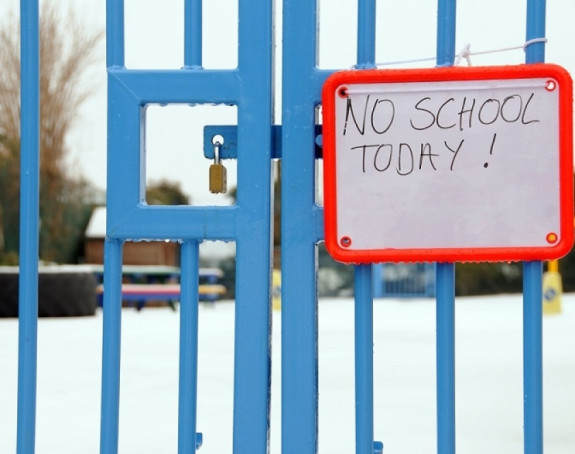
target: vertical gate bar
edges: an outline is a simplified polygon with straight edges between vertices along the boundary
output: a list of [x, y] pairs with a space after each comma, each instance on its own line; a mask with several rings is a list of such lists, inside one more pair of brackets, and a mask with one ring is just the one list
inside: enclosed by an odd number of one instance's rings
[[281, 219], [282, 315], [282, 454], [315, 454], [317, 450], [318, 418], [318, 374], [317, 293], [316, 270], [317, 262], [316, 207], [314, 195], [315, 159], [315, 98], [319, 99], [320, 93], [314, 93], [310, 84], [302, 84], [303, 80], [312, 81], [316, 73], [317, 23], [317, 0], [283, 0], [283, 14], [282, 137], [282, 214]]
[[437, 29], [436, 62], [437, 66], [449, 66], [453, 65], [455, 54], [455, 42], [456, 20], [456, 0], [438, 0]]
[[[526, 40], [529, 40], [537, 38], [545, 38], [546, 4], [546, 0], [528, 0], [527, 3], [526, 30]], [[545, 58], [545, 42], [538, 42], [527, 46], [525, 50], [526, 54], [526, 63], [533, 63], [544, 62]]]
[[120, 67], [124, 66], [124, 0], [106, 0], [106, 63], [108, 68], [116, 66]]
[[374, 421], [373, 414], [374, 408], [373, 399], [374, 395], [373, 384], [373, 304], [372, 281], [372, 265], [355, 265], [355, 372], [356, 438], [356, 454], [373, 454], [374, 428]]
[[438, 454], [455, 454], [455, 341], [454, 337], [455, 327], [454, 263], [437, 263], [437, 313], [436, 317], [437, 331], [437, 434]]
[[122, 288], [122, 241], [106, 238], [104, 245], [104, 284], [103, 307], [103, 333], [102, 356], [102, 378], [100, 454], [116, 454], [118, 449], [120, 378], [121, 326], [121, 315], [122, 303], [121, 298]]
[[358, 5], [358, 31], [357, 54], [357, 67], [365, 68], [370, 67], [374, 67], [375, 63], [375, 40], [376, 12], [376, 4], [375, 0], [359, 0]]
[[273, 113], [272, 90], [273, 38], [273, 4], [268, 0], [241, 0], [238, 5], [239, 20], [238, 69], [242, 84], [242, 89], [238, 96], [238, 150], [237, 169], [238, 189], [237, 193], [238, 217], [236, 251], [237, 262], [236, 277], [235, 330], [233, 438], [234, 454], [265, 454], [268, 449], [271, 366], [271, 309], [272, 201], [273, 187], [271, 176], [272, 162], [271, 157]]
[[[367, 265], [359, 265], [355, 267], [355, 368], [356, 454], [372, 454], [374, 441], [373, 366], [373, 276], [372, 264]], [[376, 5], [374, 0], [358, 0], [357, 59], [357, 68], [370, 68], [375, 66], [375, 39]]]
[[254, 230], [254, 241], [237, 241], [237, 261], [240, 265], [237, 270], [236, 279], [241, 284], [236, 289], [235, 340], [234, 369], [233, 454], [266, 453], [268, 448], [271, 365], [270, 307], [271, 303], [269, 282], [271, 282], [271, 257], [254, 257], [254, 251], [260, 250], [264, 254], [269, 255], [269, 246], [267, 251], [256, 237], [265, 238], [261, 229]]
[[[529, 454], [541, 454], [543, 450], [543, 440], [542, 353], [542, 276], [543, 266], [541, 261], [523, 262], [523, 369], [524, 386], [524, 453]], [[526, 40], [545, 37], [546, 6], [546, 0], [527, 0], [526, 31]], [[526, 47], [526, 63], [536, 63], [545, 61], [545, 45], [542, 41]]]
[[[455, 264], [451, 263], [437, 263], [436, 290], [437, 360], [437, 448], [439, 454], [455, 454], [455, 428]], [[456, 0], [438, 0], [437, 31], [437, 66], [449, 66], [453, 64], [455, 51], [456, 9]]]
[[184, 51], [184, 63], [185, 67], [202, 67], [202, 34], [203, 30], [202, 19], [202, 0], [185, 0]]
[[198, 334], [198, 315], [199, 295], [198, 291], [199, 279], [199, 249], [197, 241], [186, 241], [181, 244], [181, 262], [180, 283], [181, 287], [180, 310], [180, 355], [179, 378], [179, 407], [178, 430], [178, 454], [188, 454], [196, 452], [197, 412]]
[[[122, 244], [120, 240], [107, 238], [104, 243], [104, 281], [105, 289], [103, 297], [103, 333], [102, 356], [102, 380], [100, 442], [100, 454], [114, 454], [118, 452], [120, 380], [121, 322]], [[124, 67], [124, 0], [106, 0], [106, 62], [107, 68]], [[109, 222], [110, 203], [113, 199], [110, 192], [110, 174], [108, 180], [108, 199], [107, 208]], [[109, 135], [109, 143], [114, 140]], [[108, 98], [111, 96], [109, 91]]]
[[18, 417], [17, 426], [17, 454], [32, 454], [35, 449], [37, 374], [38, 265], [39, 241], [38, 233], [39, 219], [39, 124], [40, 118], [39, 81], [40, 60], [39, 51], [39, 13], [38, 0], [22, 0], [20, 5], [21, 23], [21, 158], [20, 235], [19, 313], [18, 393], [17, 406]]
[[542, 262], [538, 261], [524, 262], [524, 273], [523, 304], [524, 308], [523, 319], [523, 344], [524, 366], [523, 374], [524, 380], [524, 454], [541, 454], [543, 450], [542, 391]]

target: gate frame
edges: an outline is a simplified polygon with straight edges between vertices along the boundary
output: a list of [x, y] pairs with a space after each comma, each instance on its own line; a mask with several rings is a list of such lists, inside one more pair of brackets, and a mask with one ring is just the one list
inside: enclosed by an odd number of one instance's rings
[[[196, 450], [195, 400], [197, 337], [197, 277], [199, 241], [221, 239], [238, 241], [238, 281], [247, 284], [238, 287], [236, 313], [234, 419], [234, 453], [266, 452], [269, 426], [271, 234], [271, 180], [272, 116], [273, 8], [270, 0], [240, 0], [240, 46], [238, 70], [210, 71], [201, 69], [201, 0], [186, 0], [185, 67], [176, 71], [134, 71], [123, 68], [123, 1], [108, 0], [108, 61], [111, 104], [110, 113], [125, 116], [131, 131], [141, 131], [142, 105], [152, 102], [237, 102], [240, 125], [238, 163], [238, 204], [232, 208], [152, 208], [144, 206], [141, 163], [127, 175], [128, 193], [116, 200], [112, 195], [125, 192], [119, 182], [122, 147], [135, 145], [125, 137], [121, 122], [110, 122], [109, 209], [105, 278], [108, 287], [105, 298], [101, 453], [117, 453], [121, 322], [121, 244], [128, 239], [182, 239], [182, 280], [181, 349], [179, 453]], [[284, 68], [282, 145], [283, 149], [283, 178], [282, 255], [284, 308], [282, 315], [282, 447], [284, 454], [317, 452], [317, 322], [316, 245], [323, 237], [323, 211], [314, 201], [314, 173], [315, 109], [319, 102], [322, 83], [330, 72], [316, 68], [316, 1], [284, 0]], [[39, 27], [38, 0], [21, 0], [22, 154], [21, 170], [20, 321], [19, 325], [17, 453], [34, 453], [36, 408], [39, 157]], [[523, 324], [524, 380], [524, 451], [530, 454], [542, 454], [542, 262], [524, 262]], [[438, 453], [455, 453], [454, 340], [454, 263], [437, 264], [437, 339]], [[373, 453], [382, 447], [373, 443], [373, 302], [371, 265], [356, 266], [356, 453]], [[437, 65], [442, 66], [453, 64], [456, 0], [438, 0]], [[358, 0], [358, 66], [367, 67], [374, 65], [375, 0]], [[545, 0], [527, 0], [527, 41], [545, 37]], [[183, 100], [170, 90], [156, 92], [151, 84], [167, 77], [187, 94], [186, 83], [196, 83], [203, 95], [193, 94]], [[544, 42], [537, 42], [526, 47], [526, 63], [544, 62]], [[246, 149], [262, 150], [256, 156], [249, 169]], [[256, 261], [252, 251], [267, 247], [268, 254]], [[182, 383], [195, 383], [191, 392], [182, 391]], [[165, 220], [173, 221], [173, 227], [163, 230]], [[114, 101], [124, 98], [130, 109]], [[241, 418], [245, 410], [256, 418]], [[295, 81], [310, 81], [305, 88]], [[141, 158], [139, 143], [135, 161]], [[221, 95], [223, 85], [231, 90]], [[263, 68], [261, 74], [250, 68]], [[251, 390], [259, 389], [255, 399]]]

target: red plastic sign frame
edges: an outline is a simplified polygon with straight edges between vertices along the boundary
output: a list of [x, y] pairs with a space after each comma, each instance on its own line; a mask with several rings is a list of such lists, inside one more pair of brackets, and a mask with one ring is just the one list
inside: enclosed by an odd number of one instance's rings
[[[572, 80], [567, 71], [560, 66], [549, 64], [481, 67], [449, 67], [426, 69], [380, 70], [376, 69], [335, 72], [326, 81], [322, 91], [325, 239], [327, 250], [333, 258], [344, 263], [505, 261], [558, 259], [570, 251], [574, 241], [573, 194]], [[485, 138], [492, 154], [496, 143], [504, 133], [488, 129], [496, 108], [505, 107], [506, 111], [498, 110], [500, 128], [507, 128], [511, 120], [532, 124], [529, 134], [540, 135], [536, 128], [552, 121], [550, 129], [556, 149], [544, 150], [552, 156], [550, 189], [552, 204], [541, 211], [552, 212], [553, 228], [537, 234], [537, 241], [524, 240], [508, 241], [475, 240], [470, 244], [463, 244], [451, 232], [454, 242], [444, 238], [436, 244], [433, 237], [425, 242], [411, 241], [410, 235], [417, 231], [406, 227], [404, 236], [400, 232], [390, 238], [374, 235], [390, 220], [395, 223], [395, 232], [402, 230], [401, 216], [382, 203], [383, 209], [372, 203], [371, 208], [362, 208], [365, 191], [351, 194], [369, 172], [377, 175], [378, 181], [372, 178], [370, 196], [375, 200], [389, 200], [397, 197], [392, 182], [384, 190], [373, 185], [373, 181], [400, 182], [402, 194], [408, 185], [431, 181], [431, 177], [406, 179], [401, 171], [401, 160], [411, 151], [411, 170], [427, 166], [429, 174], [440, 175], [438, 167], [439, 153], [432, 150], [430, 142], [411, 147], [405, 141], [398, 146], [390, 124], [410, 124], [414, 134], [425, 137], [421, 131], [427, 127], [430, 135], [436, 134], [445, 155], [450, 156], [452, 166], [433, 181], [442, 181], [442, 188], [448, 188], [456, 157], [466, 138], [456, 142], [441, 139], [439, 134], [449, 129], [455, 134], [465, 129], [460, 107], [459, 124], [445, 112], [457, 112], [456, 102], [470, 103], [475, 85], [497, 86], [500, 81], [508, 87], [527, 86], [533, 79], [541, 85], [541, 78], [545, 84], [544, 90], [555, 91], [552, 105], [545, 108], [556, 111], [551, 117], [558, 120], [534, 119], [537, 104], [534, 99], [529, 119], [526, 110], [534, 94], [519, 101], [510, 96], [496, 100], [494, 96], [478, 104], [473, 115], [482, 115], [485, 128], [474, 136], [474, 140]], [[420, 90], [419, 103], [401, 100], [402, 94]], [[450, 91], [432, 109], [431, 93], [444, 93], [444, 88]], [[524, 117], [511, 118], [512, 104], [519, 106], [520, 101]], [[502, 238], [513, 237], [513, 232], [504, 231], [512, 220], [506, 219], [501, 223]], [[521, 177], [527, 186], [535, 184], [536, 177], [524, 171]], [[352, 147], [349, 143], [352, 129], [358, 138], [368, 141]], [[389, 120], [374, 122], [374, 115], [386, 110]], [[354, 162], [364, 167], [349, 171], [351, 151], [355, 153]], [[473, 211], [474, 207], [459, 206], [453, 201], [448, 201], [465, 216], [465, 210]], [[389, 159], [376, 165], [375, 151]], [[371, 113], [372, 136], [367, 139], [366, 120], [369, 127]], [[500, 170], [498, 185], [505, 185], [504, 171]], [[402, 118], [405, 111], [407, 104], [414, 117]], [[379, 93], [380, 98], [369, 100], [368, 92]], [[515, 226], [520, 232], [531, 223], [521, 219], [525, 226]], [[350, 96], [359, 96], [354, 108]], [[420, 187], [419, 194], [435, 188]], [[483, 170], [470, 170], [472, 177]], [[503, 217], [509, 212], [502, 203]], [[442, 221], [438, 221], [436, 227], [440, 233]], [[382, 138], [375, 145], [372, 137]], [[424, 221], [434, 218], [432, 212]], [[386, 92], [395, 93], [384, 99]], [[534, 156], [542, 156], [539, 148]], [[372, 161], [377, 169], [369, 169]], [[496, 210], [487, 215], [499, 215]]]

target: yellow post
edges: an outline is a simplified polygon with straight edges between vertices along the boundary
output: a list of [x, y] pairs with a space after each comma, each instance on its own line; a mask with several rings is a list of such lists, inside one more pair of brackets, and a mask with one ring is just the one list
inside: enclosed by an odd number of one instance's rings
[[547, 271], [543, 275], [543, 313], [546, 315], [561, 313], [562, 280], [559, 271], [558, 260], [548, 261]]
[[281, 274], [280, 270], [273, 269], [272, 278], [272, 304], [273, 310], [281, 310]]

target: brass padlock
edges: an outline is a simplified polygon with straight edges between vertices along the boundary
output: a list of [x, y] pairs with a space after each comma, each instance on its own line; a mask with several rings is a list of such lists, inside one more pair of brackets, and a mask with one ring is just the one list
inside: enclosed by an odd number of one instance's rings
[[209, 172], [209, 189], [211, 193], [227, 193], [227, 170], [220, 161], [220, 152], [221, 144], [218, 142], [214, 142], [214, 163], [210, 165]]

